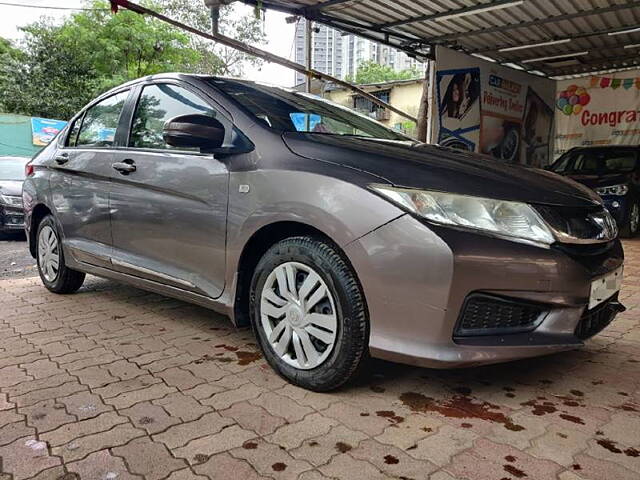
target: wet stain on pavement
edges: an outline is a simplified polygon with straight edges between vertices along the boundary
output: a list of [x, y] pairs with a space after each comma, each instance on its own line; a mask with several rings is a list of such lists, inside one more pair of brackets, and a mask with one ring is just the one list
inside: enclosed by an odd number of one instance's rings
[[243, 443], [242, 447], [245, 449], [249, 450], [256, 449], [257, 447], [257, 442], [247, 441]]
[[144, 416], [139, 419], [139, 423], [142, 425], [150, 424], [154, 422], [154, 419], [151, 417]]
[[200, 358], [194, 361], [195, 364], [201, 364], [205, 362], [216, 362], [229, 363], [233, 361], [233, 359], [228, 357], [222, 357], [212, 356], [208, 354], [205, 354]]
[[236, 351], [235, 353], [238, 358], [238, 365], [243, 366], [247, 365], [258, 360], [262, 358], [262, 356], [259, 352], [241, 351]]
[[614, 408], [626, 411], [633, 412], [640, 412], [640, 410], [635, 405], [628, 403], [626, 403], [619, 406], [612, 407]]
[[472, 418], [484, 420], [503, 424], [505, 428], [514, 431], [520, 431], [525, 429], [523, 427], [512, 422], [506, 415], [499, 411], [499, 407], [487, 402], [474, 403], [470, 397], [462, 395], [457, 395], [445, 401], [437, 401], [432, 398], [413, 392], [406, 392], [400, 395], [400, 400], [413, 411], [422, 412], [435, 412], [450, 418], [468, 419]]
[[389, 465], [398, 464], [399, 462], [398, 458], [392, 455], [386, 455], [384, 458], [384, 462]]
[[194, 463], [200, 464], [205, 462], [209, 459], [209, 455], [200, 453], [197, 453], [193, 458]]
[[597, 444], [609, 451], [616, 454], [620, 454], [624, 453], [626, 455], [630, 457], [634, 457], [635, 458], [640, 457], [640, 450], [635, 449], [637, 448], [630, 447], [623, 450], [617, 446], [616, 442], [612, 440], [608, 439], [598, 439]]
[[619, 449], [614, 441], [607, 439], [601, 439], [597, 441], [598, 445], [613, 453], [617, 453], [618, 454], [623, 452]]
[[548, 414], [554, 413], [558, 410], [553, 403], [546, 401], [542, 403], [538, 403], [537, 401], [533, 400], [529, 400], [529, 401], [521, 403], [522, 406], [527, 406], [532, 407], [532, 414], [538, 416], [542, 416]]
[[220, 345], [216, 345], [215, 348], [222, 348], [228, 351], [233, 352], [234, 352], [240, 349], [239, 348], [234, 346], [229, 346], [225, 344], [218, 344]]
[[503, 467], [505, 471], [517, 478], [523, 478], [527, 476], [527, 474], [523, 471], [519, 469], [512, 465], [504, 465]]
[[284, 471], [287, 467], [287, 466], [285, 463], [281, 462], [277, 462], [272, 465], [272, 469], [275, 471], [280, 472]]
[[394, 411], [381, 410], [383, 411], [378, 411], [377, 410], [376, 415], [380, 417], [385, 418], [390, 422], [394, 424], [402, 423], [404, 421], [404, 417], [396, 415]]
[[570, 422], [578, 424], [585, 425], [584, 421], [580, 418], [579, 417], [567, 414], [561, 414], [558, 416], [563, 419]]
[[351, 450], [352, 450], [352, 446], [346, 443], [342, 442], [337, 442], [335, 445], [336, 450], [340, 452], [341, 453], [345, 453]]

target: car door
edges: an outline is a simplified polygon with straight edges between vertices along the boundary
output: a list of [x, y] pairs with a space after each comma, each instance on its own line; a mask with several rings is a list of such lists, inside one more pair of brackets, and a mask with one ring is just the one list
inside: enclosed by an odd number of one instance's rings
[[226, 127], [232, 125], [210, 101], [205, 99], [189, 86], [175, 83], [151, 83], [139, 87], [139, 96], [131, 121], [131, 127], [127, 147], [114, 152], [114, 167], [111, 172], [113, 183], [111, 193], [111, 220], [114, 250], [112, 260], [115, 270], [216, 298], [221, 294], [224, 287], [225, 247], [229, 173], [224, 163], [209, 154], [203, 154], [196, 150], [175, 149], [163, 141], [163, 124], [175, 116], [195, 113], [216, 116]]
[[110, 266], [111, 242], [112, 244], [109, 205], [109, 196], [114, 148], [116, 144], [116, 134], [130, 90], [128, 89], [113, 94], [93, 104], [74, 119], [58, 145], [51, 163], [52, 171], [50, 178], [51, 200], [55, 215], [62, 229], [64, 247], [76, 260], [98, 266]]

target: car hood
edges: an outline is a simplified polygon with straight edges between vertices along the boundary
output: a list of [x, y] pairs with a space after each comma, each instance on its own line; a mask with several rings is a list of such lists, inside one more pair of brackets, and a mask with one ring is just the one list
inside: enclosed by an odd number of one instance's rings
[[22, 189], [23, 181], [4, 180], [0, 180], [0, 194], [8, 195], [13, 196], [22, 196]]
[[597, 175], [574, 175], [572, 174], [568, 175], [569, 178], [586, 186], [593, 189], [600, 187], [616, 185], [627, 183], [629, 182], [629, 174], [625, 174], [613, 173], [615, 174]]
[[298, 133], [287, 133], [283, 135], [285, 142], [294, 153], [307, 158], [327, 161], [363, 171], [379, 178], [382, 182], [401, 187], [429, 189], [454, 193], [537, 204], [585, 207], [601, 203], [599, 197], [591, 190], [567, 178], [542, 170], [506, 164], [482, 155], [421, 143], [384, 140], [359, 137]]

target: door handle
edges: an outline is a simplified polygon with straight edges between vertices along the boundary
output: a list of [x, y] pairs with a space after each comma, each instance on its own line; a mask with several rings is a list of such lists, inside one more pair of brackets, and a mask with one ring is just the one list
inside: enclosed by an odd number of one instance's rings
[[68, 153], [62, 153], [54, 157], [54, 160], [57, 164], [62, 165], [68, 162], [69, 161], [69, 157]]
[[112, 164], [112, 168], [118, 171], [124, 175], [128, 175], [128, 174], [136, 171], [136, 166], [133, 160], [128, 159], [121, 162], [117, 162]]

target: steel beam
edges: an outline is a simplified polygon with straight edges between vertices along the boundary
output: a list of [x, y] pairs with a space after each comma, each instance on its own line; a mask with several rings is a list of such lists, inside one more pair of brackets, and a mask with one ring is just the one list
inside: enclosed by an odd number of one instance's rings
[[379, 99], [373, 95], [358, 87], [345, 81], [314, 69], [308, 69], [303, 65], [234, 39], [218, 33], [207, 33], [173, 19], [151, 9], [127, 0], [110, 0], [114, 13], [120, 7], [125, 8], [140, 14], [147, 15], [186, 31], [204, 38], [230, 47], [245, 53], [286, 67], [312, 77], [331, 82], [349, 89], [366, 98], [376, 104], [416, 123], [416, 118], [393, 106]]

